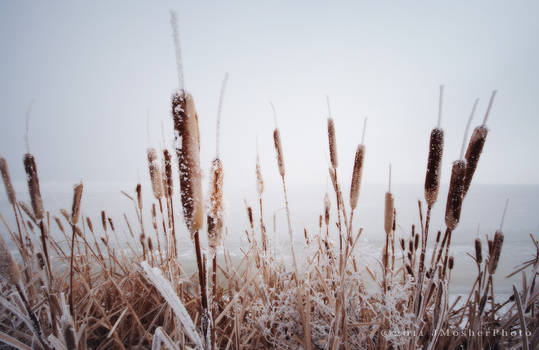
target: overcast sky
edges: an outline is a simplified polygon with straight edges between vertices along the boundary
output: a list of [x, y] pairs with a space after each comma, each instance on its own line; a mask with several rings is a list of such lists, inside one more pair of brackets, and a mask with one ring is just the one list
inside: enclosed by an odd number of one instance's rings
[[[474, 181], [478, 183], [539, 184], [539, 163], [534, 155], [539, 149], [539, 96], [537, 85], [539, 78], [539, 1], [444, 1], [361, 1], [339, 2], [299, 1], [237, 1], [215, 2], [181, 1], [68, 1], [63, 2], [5, 1], [0, 2], [0, 154], [8, 159], [13, 178], [23, 180], [25, 112], [34, 98], [30, 122], [30, 149], [37, 157], [41, 181], [94, 181], [123, 182], [147, 179], [146, 154], [147, 145], [159, 146], [162, 122], [166, 139], [171, 140], [170, 94], [178, 85], [168, 9], [178, 10], [186, 88], [193, 94], [199, 113], [202, 143], [201, 163], [207, 171], [215, 151], [215, 119], [221, 81], [226, 71], [231, 75], [223, 109], [221, 148], [228, 186], [253, 186], [257, 134], [263, 170], [268, 182], [278, 182], [272, 136], [274, 124], [269, 101], [275, 104], [283, 142], [288, 180], [292, 184], [326, 184], [327, 178], [326, 94], [330, 99], [335, 121], [343, 182], [349, 181], [354, 151], [361, 138], [362, 118], [368, 117], [365, 182], [386, 182], [388, 162], [393, 164], [394, 183], [423, 183], [430, 129], [436, 124], [439, 84], [446, 84], [442, 126], [446, 131], [443, 182], [448, 182], [450, 163], [458, 157], [465, 124], [475, 98], [481, 98], [473, 127], [481, 122], [492, 89], [499, 89], [488, 124], [490, 132]], [[147, 112], [150, 116], [150, 141], [146, 133]]]

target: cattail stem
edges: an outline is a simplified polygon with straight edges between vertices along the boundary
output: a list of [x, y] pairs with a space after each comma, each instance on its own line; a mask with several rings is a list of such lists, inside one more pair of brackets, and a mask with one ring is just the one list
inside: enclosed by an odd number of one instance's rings
[[226, 88], [229, 76], [227, 72], [222, 82], [221, 90], [219, 100], [217, 115], [216, 136], [216, 158], [219, 158], [220, 152], [220, 124], [224, 95]]
[[442, 113], [443, 105], [443, 101], [444, 85], [440, 85], [439, 100], [438, 119], [437, 126], [439, 129], [441, 125]]
[[205, 267], [203, 263], [202, 254], [200, 244], [199, 236], [199, 232], [195, 230], [194, 234], [194, 238], [195, 248], [197, 263], [199, 277], [200, 293], [202, 312], [202, 317], [201, 321], [203, 334], [206, 339], [208, 328], [207, 320], [208, 314], [208, 302], [206, 286], [206, 278]]
[[472, 119], [476, 109], [479, 99], [477, 98], [474, 103], [472, 110], [467, 122], [465, 130], [459, 159], [464, 159], [464, 154], [465, 146], [467, 138], [468, 133]]
[[482, 124], [482, 126], [485, 126], [487, 121], [493, 104], [497, 91], [498, 90], [493, 90], [493, 91], [490, 98], [486, 113], [485, 114]]
[[170, 11], [170, 21], [172, 29], [175, 49], [176, 59], [177, 72], [178, 76], [179, 89], [184, 90], [184, 83], [183, 66], [181, 50], [179, 33], [178, 24], [177, 13], [174, 11]]

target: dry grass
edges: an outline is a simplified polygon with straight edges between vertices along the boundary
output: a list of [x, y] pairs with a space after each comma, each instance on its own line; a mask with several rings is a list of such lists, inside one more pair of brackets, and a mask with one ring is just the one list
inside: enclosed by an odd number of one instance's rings
[[[451, 233], [457, 228], [463, 202], [485, 141], [486, 119], [472, 136], [466, 156], [454, 163], [445, 213], [446, 233], [429, 241], [429, 224], [432, 207], [438, 199], [439, 178], [443, 146], [443, 132], [439, 125], [431, 132], [430, 150], [425, 182], [427, 213], [423, 216], [423, 203], [419, 202], [419, 229], [396, 237], [397, 218], [391, 187], [385, 195], [385, 243], [378, 263], [366, 264], [356, 251], [362, 229], [352, 230], [352, 217], [358, 201], [365, 154], [363, 139], [357, 150], [351, 184], [350, 217], [343, 199], [337, 169], [337, 148], [334, 119], [328, 116], [328, 140], [331, 159], [330, 175], [335, 193], [335, 211], [328, 193], [324, 198], [324, 213], [312, 215], [319, 225], [319, 233], [305, 231], [305, 258], [298, 262], [291, 243], [292, 267], [269, 246], [263, 216], [263, 183], [261, 166], [257, 158], [256, 169], [259, 215], [248, 205], [249, 227], [246, 231], [249, 242], [239, 261], [233, 261], [226, 246], [221, 248], [222, 212], [223, 165], [218, 155], [213, 163], [207, 226], [211, 248], [222, 249], [222, 260], [216, 254], [206, 257], [198, 235], [203, 228], [203, 197], [200, 174], [198, 117], [192, 96], [183, 90], [183, 73], [179, 72], [180, 90], [171, 97], [177, 150], [180, 196], [174, 195], [172, 159], [168, 150], [164, 149], [161, 163], [154, 149], [147, 150], [154, 197], [150, 206], [143, 204], [140, 183], [133, 194], [124, 193], [133, 203], [138, 222], [134, 224], [123, 214], [130, 237], [118, 237], [113, 220], [101, 211], [101, 227], [94, 226], [81, 209], [82, 184], [75, 186], [72, 211], [55, 216], [43, 207], [35, 158], [29, 153], [23, 158], [32, 206], [17, 202], [5, 161], [1, 159], [1, 170], [17, 226], [11, 229], [2, 216], [3, 233], [10, 236], [19, 256], [15, 259], [4, 240], [0, 239], [0, 274], [2, 278], [0, 302], [0, 342], [17, 349], [121, 349], [136, 348], [173, 349], [453, 349], [536, 348], [539, 343], [536, 276], [539, 265], [539, 243], [531, 236], [538, 255], [515, 270], [523, 276], [523, 285], [507, 300], [496, 300], [493, 278], [499, 261], [504, 236], [501, 228], [487, 241], [488, 251], [484, 253], [482, 240], [469, 241], [478, 274], [465, 301], [449, 305], [449, 285], [455, 261], [451, 254]], [[174, 219], [179, 213], [179, 202], [195, 247], [197, 262], [195, 271], [178, 258], [177, 235], [186, 231], [178, 229]], [[294, 237], [288, 205], [283, 146], [277, 125], [273, 133], [278, 168], [283, 187], [283, 201], [287, 209], [288, 232], [293, 243]], [[146, 211], [151, 212], [153, 233], [146, 232], [143, 218]], [[426, 248], [434, 242], [432, 254]]]

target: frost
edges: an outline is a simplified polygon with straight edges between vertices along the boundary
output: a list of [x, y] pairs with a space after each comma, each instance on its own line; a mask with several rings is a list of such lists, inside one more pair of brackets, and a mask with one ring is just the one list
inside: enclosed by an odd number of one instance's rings
[[198, 334], [190, 316], [169, 282], [162, 275], [161, 271], [157, 268], [150, 267], [146, 261], [142, 261], [141, 265], [148, 278], [160, 293], [173, 310], [178, 320], [184, 328], [186, 334], [196, 346], [199, 349], [203, 349], [202, 342]]

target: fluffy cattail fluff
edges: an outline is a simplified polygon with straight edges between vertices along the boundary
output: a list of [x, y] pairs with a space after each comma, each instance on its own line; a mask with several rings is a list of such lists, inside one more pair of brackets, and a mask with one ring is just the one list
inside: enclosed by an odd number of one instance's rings
[[40, 191], [39, 181], [36, 164], [34, 156], [27, 152], [24, 157], [24, 162], [25, 170], [27, 175], [27, 179], [31, 201], [31, 203], [34, 213], [34, 215], [37, 220], [42, 220], [44, 211], [42, 199]]
[[72, 211], [70, 220], [73, 225], [76, 225], [78, 222], [80, 214], [80, 205], [82, 194], [83, 189], [83, 185], [82, 182], [80, 183], [74, 187], [74, 193], [72, 207]]
[[362, 144], [357, 147], [355, 157], [351, 184], [350, 195], [350, 204], [352, 211], [356, 208], [358, 201], [359, 196], [362, 173], [363, 163], [365, 151], [365, 146]]
[[169, 199], [172, 196], [173, 192], [173, 184], [171, 156], [169, 151], [165, 149], [163, 152], [164, 162], [164, 169], [166, 181], [164, 181], [164, 186], [166, 189], [165, 193]]
[[276, 151], [277, 161], [278, 165], [279, 173], [282, 178], [284, 178], [285, 174], [285, 170], [283, 156], [282, 146], [280, 137], [280, 133], [278, 128], [275, 128], [273, 135], [274, 140], [274, 144]]
[[12, 205], [16, 205], [17, 201], [16, 200], [16, 196], [14, 188], [11, 181], [7, 163], [5, 159], [4, 158], [0, 158], [0, 170], [3, 180], [5, 187], [6, 193], [10, 204]]
[[394, 199], [392, 193], [388, 191], [385, 195], [385, 209], [384, 228], [386, 233], [388, 236], [391, 232], [393, 221], [393, 217]]
[[159, 199], [163, 197], [163, 178], [160, 167], [158, 162], [158, 158], [157, 151], [153, 148], [148, 148], [147, 153], [148, 162], [150, 177], [152, 188], [153, 193], [156, 199]]
[[436, 202], [438, 194], [440, 181], [440, 174], [441, 162], [443, 154], [444, 136], [444, 131], [440, 128], [434, 128], [431, 132], [429, 150], [425, 183], [425, 198], [428, 205], [431, 206]]
[[333, 168], [337, 168], [338, 165], [337, 152], [336, 142], [335, 127], [333, 118], [329, 117], [327, 120], [328, 137], [329, 145], [330, 160]]
[[0, 276], [10, 285], [15, 285], [19, 282], [21, 277], [19, 268], [17, 264], [13, 258], [10, 251], [2, 237], [0, 235]]
[[446, 225], [451, 231], [455, 229], [459, 222], [461, 212], [463, 197], [465, 173], [466, 173], [466, 162], [463, 160], [458, 160], [453, 163], [452, 169], [449, 189], [446, 206], [445, 219]]
[[330, 216], [331, 202], [328, 194], [327, 191], [324, 197], [324, 210], [325, 216], [324, 214], [325, 220], [326, 227], [327, 226], [329, 226], [330, 218]]
[[478, 237], [476, 240], [475, 238], [475, 256], [477, 263], [481, 264], [482, 260], [482, 246], [481, 241]]
[[174, 122], [176, 149], [179, 164], [180, 184], [181, 197], [185, 221], [190, 232], [193, 233], [201, 228], [203, 224], [203, 201], [200, 164], [200, 137], [198, 125], [198, 117], [192, 96], [183, 90], [175, 92], [172, 96], [172, 113]]
[[484, 146], [488, 132], [488, 129], [483, 125], [482, 125], [475, 128], [473, 132], [469, 142], [466, 150], [465, 157], [467, 163], [466, 168], [466, 173], [464, 185], [464, 196], [469, 189], [473, 176], [477, 167], [478, 162]]
[[500, 231], [499, 230], [495, 233], [492, 245], [492, 250], [489, 256], [488, 263], [488, 270], [490, 274], [494, 274], [497, 268], [503, 244], [504, 238], [504, 234]]
[[210, 182], [209, 211], [207, 216], [208, 234], [208, 243], [211, 248], [214, 249], [220, 245], [222, 241], [223, 219], [224, 214], [223, 195], [223, 183], [224, 175], [222, 163], [218, 157], [212, 162], [211, 177]]

